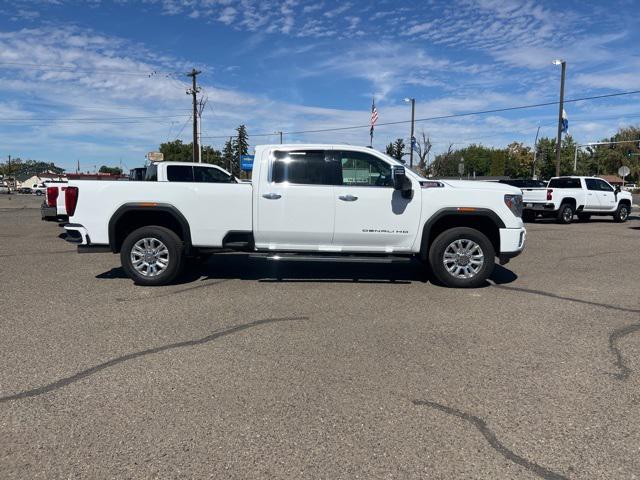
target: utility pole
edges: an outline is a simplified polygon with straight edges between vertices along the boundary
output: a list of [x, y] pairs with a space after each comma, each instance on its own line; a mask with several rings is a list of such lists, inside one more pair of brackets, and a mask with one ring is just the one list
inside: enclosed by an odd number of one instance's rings
[[563, 127], [563, 113], [564, 91], [565, 80], [566, 70], [566, 61], [562, 60], [554, 60], [553, 64], [557, 65], [561, 65], [561, 75], [560, 98], [559, 105], [558, 126], [557, 131], [556, 154], [556, 176], [560, 176], [560, 165], [561, 143], [561, 139]]
[[275, 133], [279, 134], [280, 142], [280, 144], [283, 144], [283, 132], [281, 131], [279, 131]]
[[[11, 164], [11, 155], [8, 155], [8, 170], [10, 177], [12, 173]], [[10, 187], [12, 186], [14, 187], [9, 189], [14, 192], [16, 183], [15, 180], [15, 176], [14, 174]]]
[[413, 166], [413, 153], [415, 142], [414, 134], [415, 120], [415, 98], [404, 98], [405, 102], [411, 102], [411, 119], [410, 142], [410, 164], [409, 166], [411, 170]]
[[193, 118], [193, 162], [200, 162], [200, 152], [198, 144], [198, 110], [197, 95], [200, 91], [200, 89], [197, 85], [197, 81], [196, 77], [202, 72], [198, 71], [193, 68], [191, 72], [186, 75], [192, 78], [192, 88], [186, 91], [187, 95], [192, 95], [192, 104], [193, 110], [192, 114]]

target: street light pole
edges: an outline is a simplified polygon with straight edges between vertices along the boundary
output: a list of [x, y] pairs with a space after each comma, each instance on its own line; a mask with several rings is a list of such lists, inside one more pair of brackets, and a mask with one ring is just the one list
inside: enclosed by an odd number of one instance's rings
[[413, 155], [415, 139], [414, 137], [415, 117], [415, 98], [404, 98], [405, 102], [411, 102], [411, 120], [410, 143], [410, 162], [409, 166], [411, 170], [413, 166]]
[[553, 61], [553, 65], [561, 65], [561, 75], [560, 98], [559, 104], [558, 125], [557, 131], [556, 154], [556, 176], [560, 176], [560, 164], [561, 142], [562, 131], [563, 117], [564, 87], [565, 83], [566, 67], [566, 61], [558, 59]]

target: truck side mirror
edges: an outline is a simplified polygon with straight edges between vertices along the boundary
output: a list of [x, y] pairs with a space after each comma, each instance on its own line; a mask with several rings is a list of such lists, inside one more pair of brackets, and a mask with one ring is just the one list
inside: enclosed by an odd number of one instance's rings
[[406, 175], [405, 167], [403, 166], [394, 165], [392, 168], [392, 173], [393, 185], [395, 190], [401, 190], [403, 198], [411, 198], [412, 191], [410, 179]]

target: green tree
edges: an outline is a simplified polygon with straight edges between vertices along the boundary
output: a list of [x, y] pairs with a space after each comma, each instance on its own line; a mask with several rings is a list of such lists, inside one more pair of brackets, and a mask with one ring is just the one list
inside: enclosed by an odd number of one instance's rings
[[530, 178], [533, 173], [533, 153], [530, 147], [526, 146], [522, 143], [518, 142], [513, 142], [506, 147], [506, 161], [504, 174], [512, 178]]
[[[536, 171], [539, 177], [547, 179], [556, 175], [556, 140], [545, 137], [538, 140], [537, 151]], [[567, 135], [562, 139], [560, 154], [560, 175], [570, 175], [574, 173], [574, 157], [576, 144], [571, 135]]]
[[386, 154], [396, 159], [397, 160], [401, 161], [404, 154], [404, 150], [405, 146], [404, 142], [402, 138], [398, 138], [395, 142], [389, 143], [386, 147]]
[[237, 171], [234, 167], [234, 147], [231, 139], [224, 143], [225, 145], [222, 154], [222, 158], [225, 168], [231, 173], [235, 175]]
[[103, 173], [115, 175], [121, 175], [123, 172], [121, 168], [119, 167], [109, 167], [105, 165], [102, 165], [99, 170], [99, 173]]
[[[181, 140], [177, 140], [160, 144], [159, 150], [163, 155], [165, 161], [192, 162], [193, 160], [193, 143], [184, 144]], [[201, 145], [202, 152], [201, 159], [203, 163], [209, 163], [224, 166], [222, 158], [221, 152], [208, 145]]]
[[233, 145], [234, 159], [237, 165], [238, 169], [238, 177], [240, 174], [240, 157], [247, 154], [249, 149], [248, 138], [247, 131], [245, 125], [241, 125], [236, 129], [237, 135], [233, 141]]

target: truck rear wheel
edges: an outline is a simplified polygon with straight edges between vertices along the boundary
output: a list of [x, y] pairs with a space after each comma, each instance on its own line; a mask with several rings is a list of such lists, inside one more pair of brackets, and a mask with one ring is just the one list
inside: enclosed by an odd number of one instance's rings
[[130, 278], [138, 285], [151, 286], [165, 285], [175, 279], [182, 269], [183, 257], [183, 241], [171, 230], [158, 226], [149, 226], [140, 228], [134, 231], [125, 238], [120, 253], [122, 267]]
[[561, 205], [559, 209], [557, 219], [558, 223], [567, 224], [572, 223], [574, 215], [574, 209], [572, 205], [567, 203]]
[[523, 221], [528, 223], [532, 223], [535, 222], [536, 217], [536, 213], [534, 211], [528, 210], [524, 210], [522, 216]]
[[447, 286], [459, 288], [470, 288], [477, 287], [483, 284], [493, 271], [495, 263], [495, 250], [490, 240], [480, 231], [465, 227], [457, 227], [445, 231], [438, 235], [431, 245], [429, 252], [429, 262], [432, 270], [437, 279]]

